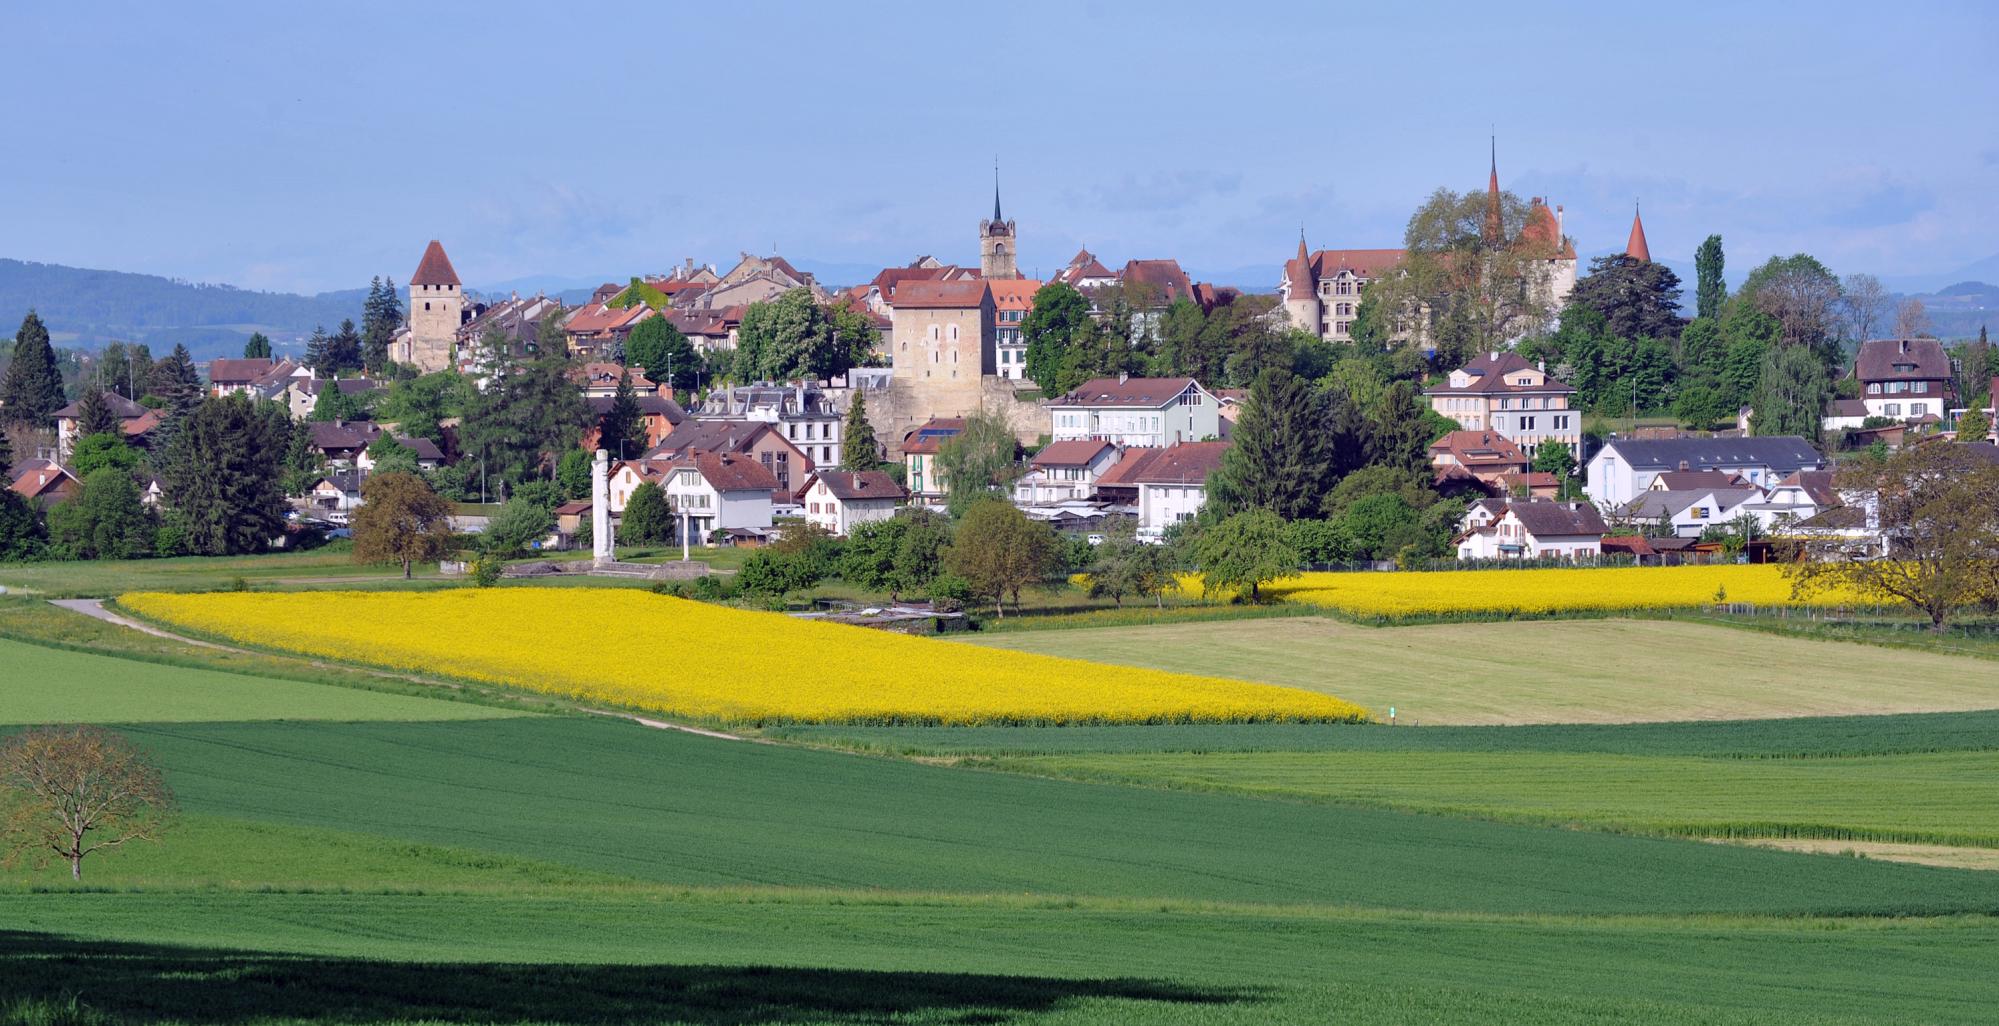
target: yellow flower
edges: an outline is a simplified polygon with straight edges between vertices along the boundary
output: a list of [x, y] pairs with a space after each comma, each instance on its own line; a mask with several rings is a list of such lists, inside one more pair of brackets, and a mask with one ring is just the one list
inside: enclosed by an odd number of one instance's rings
[[1712, 604], [1724, 593], [1728, 602], [1765, 606], [1842, 605], [1860, 600], [1847, 593], [1816, 594], [1807, 599], [1794, 599], [1779, 566], [1722, 564], [1678, 567], [1550, 568], [1424, 572], [1309, 573], [1265, 586], [1263, 593], [1285, 600], [1313, 604], [1362, 616], [1399, 617], [1457, 614], [1541, 614], [1574, 611], [1623, 611], [1694, 607]]
[[1322, 721], [1366, 719], [1366, 710], [1337, 698], [1298, 689], [1000, 650], [718, 606], [624, 589], [516, 589], [415, 592], [131, 594], [120, 603], [143, 616], [256, 646], [489, 682], [580, 700], [732, 723], [802, 722], [983, 724]]

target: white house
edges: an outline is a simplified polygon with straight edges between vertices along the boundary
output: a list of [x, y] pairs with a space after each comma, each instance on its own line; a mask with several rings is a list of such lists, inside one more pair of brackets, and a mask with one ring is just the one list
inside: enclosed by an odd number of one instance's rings
[[1220, 466], [1228, 442], [1182, 442], [1153, 452], [1124, 480], [1136, 486], [1140, 537], [1156, 541], [1174, 524], [1192, 520], [1205, 505], [1207, 477]]
[[1487, 499], [1475, 504], [1466, 514], [1458, 541], [1459, 560], [1490, 559], [1592, 558], [1601, 554], [1606, 525], [1594, 507], [1587, 503], [1535, 500]]
[[1765, 503], [1766, 495], [1761, 489], [1752, 487], [1679, 490], [1647, 490], [1617, 510], [1617, 515], [1625, 519], [1652, 523], [1669, 528], [1675, 536], [1699, 538], [1709, 526], [1726, 525], [1746, 514], [1756, 518], [1761, 526], [1768, 526], [1754, 507]]
[[362, 504], [361, 494], [363, 473], [351, 470], [337, 470], [324, 475], [308, 489], [302, 501], [305, 511], [337, 521], [343, 521], [354, 509]]
[[1092, 379], [1069, 393], [1043, 404], [1051, 411], [1052, 440], [1091, 439], [1107, 440], [1119, 446], [1164, 447], [1183, 442], [1196, 442], [1221, 438], [1220, 401], [1192, 378], [1139, 378], [1121, 377]]
[[1822, 430], [1829, 432], [1836, 432], [1843, 429], [1857, 429], [1862, 427], [1870, 414], [1866, 401], [1859, 399], [1834, 399], [1828, 402], [1827, 409], [1822, 418]]
[[1617, 439], [1609, 442], [1588, 461], [1586, 493], [1592, 500], [1606, 507], [1621, 507], [1651, 487], [1655, 477], [1665, 472], [1710, 470], [1739, 475], [1752, 485], [1764, 489], [1799, 471], [1817, 470], [1824, 466], [1824, 458], [1807, 440], [1794, 436], [1763, 437], [1685, 437], [1666, 439]]
[[1118, 448], [1109, 442], [1099, 439], [1072, 439], [1053, 442], [1046, 446], [1029, 461], [1029, 471], [1014, 483], [1013, 498], [1019, 504], [1046, 504], [1088, 499], [1094, 494], [1097, 480], [1118, 461]]
[[755, 459], [745, 454], [722, 454], [702, 452], [666, 463], [664, 490], [676, 516], [676, 527], [685, 519], [691, 540], [706, 540], [714, 531], [736, 529], [769, 529], [772, 523], [775, 476]]
[[861, 523], [893, 518], [898, 507], [908, 499], [909, 492], [885, 473], [877, 471], [854, 471], [827, 470], [813, 472], [802, 491], [805, 520], [838, 536], [844, 536]]
[[1938, 339], [1919, 338], [1915, 339], [1874, 339], [1863, 342], [1855, 356], [1854, 373], [1862, 388], [1862, 401], [1869, 415], [1901, 421], [1927, 416], [1942, 418], [1952, 404], [1955, 377], [1948, 354]]

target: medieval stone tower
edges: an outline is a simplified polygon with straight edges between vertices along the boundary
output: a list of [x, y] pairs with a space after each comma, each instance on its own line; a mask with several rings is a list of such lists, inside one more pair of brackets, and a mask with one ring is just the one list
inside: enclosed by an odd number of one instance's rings
[[1015, 222], [1002, 218], [996, 169], [994, 205], [992, 218], [980, 222], [981, 273], [984, 279], [1016, 279], [1020, 277], [1017, 268], [1017, 243]]
[[409, 280], [409, 361], [425, 373], [444, 370], [451, 366], [455, 339], [462, 320], [464, 301], [461, 282], [439, 242], [431, 239], [418, 267]]

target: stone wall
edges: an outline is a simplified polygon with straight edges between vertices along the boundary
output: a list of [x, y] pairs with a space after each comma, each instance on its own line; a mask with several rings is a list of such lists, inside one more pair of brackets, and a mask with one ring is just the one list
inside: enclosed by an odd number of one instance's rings
[[913, 429], [934, 417], [964, 417], [982, 408], [1005, 419], [1023, 444], [1032, 444], [1050, 432], [1049, 412], [1036, 401], [1023, 401], [1017, 398], [1015, 381], [985, 375], [976, 390], [957, 388], [936, 389], [923, 387], [923, 382], [896, 379], [885, 389], [869, 391], [866, 395], [866, 413], [879, 441], [887, 448], [890, 460], [901, 460], [901, 440]]

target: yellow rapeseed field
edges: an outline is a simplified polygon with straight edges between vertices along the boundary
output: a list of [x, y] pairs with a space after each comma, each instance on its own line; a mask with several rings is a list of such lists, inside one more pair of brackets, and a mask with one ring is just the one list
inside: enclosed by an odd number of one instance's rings
[[1329, 696], [1292, 688], [1000, 650], [730, 608], [625, 589], [471, 589], [424, 593], [371, 592], [128, 594], [119, 603], [142, 616], [250, 645], [497, 683], [577, 699], [729, 723], [811, 722], [972, 724], [1329, 721], [1365, 719], [1363, 708]]
[[1837, 593], [1817, 594], [1806, 600], [1792, 599], [1791, 586], [1777, 565], [1724, 565], [1574, 569], [1555, 568], [1375, 573], [1308, 573], [1264, 587], [1263, 592], [1275, 598], [1318, 605], [1362, 616], [1399, 617], [1460, 614], [1543, 614], [1569, 611], [1636, 610], [1703, 606], [1721, 601], [1762, 605], [1841, 605], [1860, 601], [1854, 596]]

